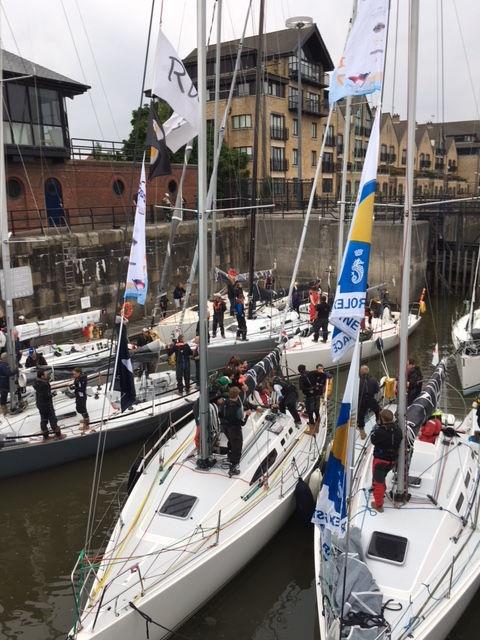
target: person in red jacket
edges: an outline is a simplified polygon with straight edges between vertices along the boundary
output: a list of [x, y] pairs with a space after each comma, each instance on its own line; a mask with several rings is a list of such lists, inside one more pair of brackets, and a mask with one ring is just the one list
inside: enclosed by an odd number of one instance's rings
[[435, 444], [437, 438], [440, 433], [442, 428], [442, 424], [441, 420], [442, 412], [439, 410], [435, 410], [430, 417], [421, 428], [419, 435], [419, 440], [425, 442]]

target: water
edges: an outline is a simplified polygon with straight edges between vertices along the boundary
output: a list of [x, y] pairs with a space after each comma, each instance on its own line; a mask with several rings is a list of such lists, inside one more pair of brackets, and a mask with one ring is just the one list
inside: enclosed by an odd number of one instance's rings
[[[2, 505], [0, 563], [0, 639], [43, 640], [63, 640], [73, 620], [73, 601], [69, 577], [79, 550], [83, 547], [94, 461], [88, 460], [44, 472], [2, 481], [1, 501]], [[313, 572], [312, 533], [292, 518], [255, 560], [251, 563], [181, 629], [182, 637], [194, 640], [234, 640], [238, 638], [257, 640], [319, 639]], [[431, 354], [438, 335], [440, 346], [448, 347], [450, 343], [449, 332], [455, 301], [442, 300], [434, 315], [429, 311], [416, 334], [410, 338], [410, 355], [416, 357], [424, 373], [430, 372]], [[99, 511], [111, 501], [123, 481], [139, 447], [133, 446], [107, 454], [104, 462], [102, 488], [99, 498]], [[478, 594], [451, 635], [449, 640], [465, 640], [476, 636], [480, 622], [480, 594]], [[394, 374], [398, 355], [392, 352], [387, 358], [390, 372]], [[448, 398], [453, 408], [458, 408], [461, 403], [457, 394], [449, 390]], [[453, 363], [449, 368], [449, 382], [454, 386], [459, 383]], [[379, 376], [383, 375], [379, 360], [371, 362], [371, 372]], [[342, 390], [346, 372], [341, 372], [336, 382], [338, 390]], [[433, 325], [434, 316], [438, 322], [437, 329]]]

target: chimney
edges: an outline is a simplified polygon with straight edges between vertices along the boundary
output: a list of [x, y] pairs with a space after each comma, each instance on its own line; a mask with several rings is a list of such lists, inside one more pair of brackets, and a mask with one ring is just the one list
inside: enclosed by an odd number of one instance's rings
[[392, 119], [393, 123], [399, 123], [400, 121], [400, 115], [398, 114], [392, 114]]

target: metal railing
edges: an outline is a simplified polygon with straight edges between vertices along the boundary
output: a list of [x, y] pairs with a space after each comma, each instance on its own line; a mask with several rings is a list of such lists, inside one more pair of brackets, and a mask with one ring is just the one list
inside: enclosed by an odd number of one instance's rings
[[284, 141], [288, 140], [289, 134], [288, 128], [282, 127], [271, 126], [270, 129], [270, 135], [271, 139], [279, 140], [283, 140]]

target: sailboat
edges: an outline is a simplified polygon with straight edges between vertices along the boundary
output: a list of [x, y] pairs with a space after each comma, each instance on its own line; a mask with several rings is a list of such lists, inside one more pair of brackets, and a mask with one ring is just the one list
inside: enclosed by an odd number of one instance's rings
[[[76, 640], [130, 640], [146, 634], [153, 640], [164, 639], [246, 565], [279, 529], [293, 511], [295, 489], [300, 478], [306, 481], [316, 464], [326, 436], [326, 411], [322, 410], [322, 417], [317, 434], [306, 433], [304, 421], [296, 424], [290, 416], [270, 410], [251, 413], [243, 428], [243, 444], [239, 474], [231, 476], [225, 467], [226, 453], [221, 440], [216, 447], [211, 446], [218, 411], [209, 402], [207, 384], [207, 299], [206, 223], [205, 46], [205, 0], [197, 0], [198, 33], [198, 86], [200, 109], [198, 202], [199, 206], [200, 370], [200, 438], [198, 451], [194, 442], [196, 424], [191, 422], [160, 447], [153, 449], [140, 461], [138, 479], [122, 509], [106, 547], [94, 562], [89, 549], [82, 553], [72, 575], [75, 598], [76, 619], [69, 637]], [[247, 372], [245, 382], [251, 394], [263, 378], [270, 375], [280, 363], [278, 348]]]
[[453, 324], [452, 331], [452, 340], [455, 350], [454, 355], [463, 393], [467, 395], [480, 392], [480, 309], [475, 309], [480, 262], [480, 249], [477, 256], [474, 280], [471, 297], [469, 313], [461, 317]]
[[[355, 441], [355, 411], [348, 423], [341, 424], [337, 429], [324, 483], [317, 502], [315, 536], [315, 569], [320, 632], [323, 639], [334, 638], [402, 640], [413, 637], [419, 640], [443, 640], [451, 630], [480, 585], [480, 533], [478, 522], [480, 507], [480, 477], [478, 435], [474, 410], [469, 412], [463, 420], [445, 412], [438, 436], [431, 441], [417, 438], [420, 428], [441, 405], [440, 395], [445, 372], [445, 361], [439, 364], [418, 398], [406, 408], [406, 376], [408, 326], [401, 325], [398, 404], [386, 406], [397, 413], [403, 435], [396, 472], [387, 476], [384, 510], [371, 504], [373, 446], [368, 441]], [[409, 17], [407, 185], [405, 206], [404, 265], [402, 277], [402, 318], [408, 307], [413, 184], [417, 58], [419, 0], [409, 0]], [[348, 377], [356, 378], [357, 359]], [[366, 430], [375, 427], [371, 420]], [[329, 482], [334, 476], [339, 484]]]

